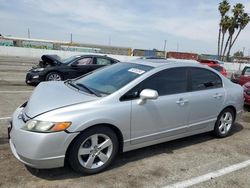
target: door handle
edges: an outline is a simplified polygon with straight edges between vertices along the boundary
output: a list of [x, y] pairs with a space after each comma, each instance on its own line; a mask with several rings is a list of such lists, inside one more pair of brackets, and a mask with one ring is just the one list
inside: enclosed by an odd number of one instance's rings
[[178, 104], [182, 106], [189, 102], [187, 99], [180, 98], [177, 102], [176, 100], [176, 104]]
[[223, 94], [217, 93], [213, 95], [214, 98], [219, 99], [223, 96], [221, 95]]

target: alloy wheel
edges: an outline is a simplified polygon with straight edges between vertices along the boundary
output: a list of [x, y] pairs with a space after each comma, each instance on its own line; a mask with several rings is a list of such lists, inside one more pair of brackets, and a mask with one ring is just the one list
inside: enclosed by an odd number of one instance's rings
[[90, 169], [94, 169], [98, 168], [102, 166], [108, 161], [111, 156], [113, 149], [113, 145], [112, 141], [107, 135], [101, 134], [95, 134], [90, 136], [86, 139], [83, 142], [80, 146], [78, 152], [78, 159], [81, 165], [85, 168]]
[[221, 134], [227, 134], [230, 130], [232, 126], [233, 120], [233, 116], [230, 112], [226, 112], [221, 116], [219, 124], [219, 130]]
[[56, 74], [58, 73], [53, 73], [54, 74], [50, 74], [48, 77], [48, 81], [61, 81], [62, 80], [60, 75]]

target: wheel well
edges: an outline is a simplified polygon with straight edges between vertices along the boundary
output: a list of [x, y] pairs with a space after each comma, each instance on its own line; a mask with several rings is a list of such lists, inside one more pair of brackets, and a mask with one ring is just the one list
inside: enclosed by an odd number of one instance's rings
[[111, 124], [97, 124], [95, 125], [94, 125], [83, 130], [84, 131], [80, 131], [80, 133], [72, 140], [67, 149], [65, 156], [65, 163], [67, 163], [68, 156], [69, 152], [69, 148], [73, 145], [79, 135], [83, 132], [87, 130], [91, 129], [95, 127], [100, 126], [108, 127], [112, 129], [116, 135], [118, 139], [119, 147], [119, 153], [122, 153], [123, 149], [123, 136], [120, 130], [115, 126]]
[[234, 106], [230, 105], [230, 106], [225, 107], [222, 111], [226, 109], [230, 109], [233, 110], [234, 116], [235, 119], [236, 117], [236, 108]]

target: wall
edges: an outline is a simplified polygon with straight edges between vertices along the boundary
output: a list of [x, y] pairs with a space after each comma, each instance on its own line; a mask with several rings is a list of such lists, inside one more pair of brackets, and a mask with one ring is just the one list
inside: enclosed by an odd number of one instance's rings
[[228, 71], [226, 72], [232, 73], [240, 71], [242, 71], [245, 66], [250, 66], [250, 64], [242, 63], [235, 63], [225, 62], [223, 65], [223, 67]]
[[[47, 54], [56, 54], [61, 57], [64, 58], [66, 58], [74, 55], [78, 55], [91, 54], [91, 53], [78, 52], [64, 51], [55, 50], [39, 49], [30, 48], [14, 47], [0, 46], [0, 56], [12, 56], [27, 57], [31, 57], [40, 58], [42, 55]], [[121, 61], [125, 61], [135, 59], [139, 57], [131, 56], [115, 55], [109, 54], [105, 54]], [[106, 55], [104, 54], [98, 54], [101, 55]], [[97, 54], [96, 52], [95, 54]]]
[[[29, 57], [33, 57], [40, 58], [42, 55], [47, 54], [56, 54], [63, 58], [66, 58], [74, 55], [85, 54], [91, 54], [89, 53], [78, 52], [62, 51], [55, 50], [39, 49], [30, 48], [14, 47], [0, 46], [0, 56], [12, 56]], [[249, 65], [250, 67], [250, 64], [241, 63], [243, 64], [235, 63], [233, 63], [225, 62], [223, 66], [224, 66], [226, 70], [230, 73], [236, 72], [241, 70], [247, 65]], [[116, 55], [106, 54], [111, 57], [112, 57], [121, 61], [125, 61], [135, 59], [139, 57], [134, 56], [128, 56]], [[99, 54], [102, 55], [104, 54]]]

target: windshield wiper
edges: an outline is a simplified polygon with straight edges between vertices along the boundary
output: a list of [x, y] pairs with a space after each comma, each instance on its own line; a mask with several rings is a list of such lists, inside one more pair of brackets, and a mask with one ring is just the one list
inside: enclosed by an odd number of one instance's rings
[[88, 92], [97, 96], [97, 97], [101, 97], [101, 95], [92, 89], [89, 88], [83, 84], [79, 83], [76, 83], [76, 85], [81, 87], [88, 91]]
[[78, 90], [79, 90], [79, 87], [75, 85], [72, 81], [73, 80], [69, 80], [64, 83], [66, 83], [75, 88]]

